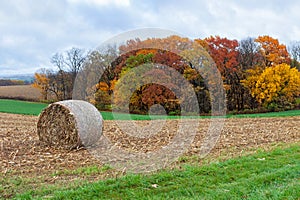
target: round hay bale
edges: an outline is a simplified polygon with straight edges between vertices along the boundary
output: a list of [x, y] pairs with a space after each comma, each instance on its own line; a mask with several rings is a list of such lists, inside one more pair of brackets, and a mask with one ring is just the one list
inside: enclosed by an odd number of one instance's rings
[[67, 101], [62, 101], [51, 104], [46, 108], [42, 111], [39, 117], [37, 125], [37, 131], [39, 138], [39, 140], [49, 146], [57, 148], [72, 149], [84, 146], [86, 147], [91, 146], [97, 142], [102, 135], [103, 125], [103, 119], [99, 111], [91, 104], [87, 102], [79, 100], [65, 100]]

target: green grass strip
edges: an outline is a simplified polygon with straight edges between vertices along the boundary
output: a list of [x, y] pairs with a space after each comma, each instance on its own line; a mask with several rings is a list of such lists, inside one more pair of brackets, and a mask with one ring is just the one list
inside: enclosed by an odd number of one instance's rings
[[290, 111], [273, 112], [264, 113], [250, 114], [245, 114], [231, 115], [227, 115], [227, 118], [251, 118], [268, 117], [285, 117], [296, 116], [300, 116], [300, 110], [288, 110]]
[[[35, 115], [39, 115], [42, 110], [47, 107], [48, 104], [43, 103], [29, 102], [25, 101], [13, 100], [0, 99], [0, 112], [9, 113], [20, 114]], [[102, 116], [106, 120], [140, 120], [163, 119], [189, 119], [210, 118], [210, 116], [170, 116], [154, 115], [150, 116], [148, 115], [130, 114], [120, 113], [116, 113], [101, 111]], [[289, 110], [291, 111], [273, 112], [266, 113], [250, 114], [228, 115], [225, 116], [228, 118], [248, 118], [271, 117], [281, 117], [296, 116], [300, 116], [300, 110]]]
[[16, 114], [35, 115], [39, 115], [42, 110], [49, 105], [44, 103], [28, 102], [29, 101], [12, 100], [0, 99], [0, 112], [11, 113]]
[[270, 152], [262, 152], [249, 156], [231, 159], [224, 162], [218, 162], [203, 166], [192, 166], [188, 165], [182, 166], [183, 170], [171, 170], [163, 171], [150, 175], [127, 175], [118, 179], [111, 179], [83, 185], [82, 186], [66, 190], [59, 188], [55, 190], [31, 191], [17, 196], [18, 199], [42, 199], [46, 198], [55, 199], [254, 199], [296, 199], [300, 197], [300, 146], [296, 145], [285, 149], [276, 149]]

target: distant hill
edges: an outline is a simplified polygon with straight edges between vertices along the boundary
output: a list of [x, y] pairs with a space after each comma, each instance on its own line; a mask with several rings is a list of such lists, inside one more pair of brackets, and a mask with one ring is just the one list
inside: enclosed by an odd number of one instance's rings
[[32, 83], [34, 80], [34, 74], [18, 74], [16, 75], [0, 75], [0, 81], [1, 79], [4, 80], [20, 80], [25, 82], [26, 83]]

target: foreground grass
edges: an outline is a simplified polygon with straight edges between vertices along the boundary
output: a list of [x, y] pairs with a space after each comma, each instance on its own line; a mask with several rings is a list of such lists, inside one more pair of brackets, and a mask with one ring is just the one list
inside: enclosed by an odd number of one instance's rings
[[[42, 110], [48, 106], [48, 104], [40, 103], [29, 102], [25, 101], [13, 100], [0, 99], [0, 112], [19, 114], [35, 115], [39, 115]], [[130, 114], [120, 113], [116, 113], [101, 111], [102, 116], [106, 120], [140, 120], [163, 119], [180, 119], [182, 116], [172, 116], [152, 115], [153, 116], [146, 115]], [[300, 116], [300, 110], [289, 110], [291, 111], [275, 112], [264, 113], [252, 114], [226, 115], [227, 118], [248, 118], [271, 117], [281, 117], [296, 116]], [[183, 116], [183, 118], [208, 118], [211, 116]]]
[[40, 199], [48, 198], [59, 199], [245, 199], [298, 199], [300, 196], [300, 148], [298, 144], [290, 147], [282, 149], [276, 149], [269, 152], [261, 152], [248, 156], [238, 158], [230, 159], [224, 162], [215, 162], [204, 166], [188, 165], [181, 164], [181, 170], [167, 170], [149, 175], [127, 175], [121, 178], [95, 182], [72, 188], [55, 188], [36, 191], [32, 190], [22, 194], [18, 194], [16, 198], [21, 199], [29, 199], [33, 198]]

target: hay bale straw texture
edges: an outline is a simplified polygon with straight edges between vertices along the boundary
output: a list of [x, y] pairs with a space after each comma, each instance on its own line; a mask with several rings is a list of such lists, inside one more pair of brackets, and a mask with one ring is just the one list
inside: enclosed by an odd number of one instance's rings
[[37, 125], [37, 131], [40, 141], [51, 147], [67, 149], [72, 149], [84, 146], [86, 147], [91, 146], [97, 142], [102, 135], [103, 125], [103, 119], [99, 111], [91, 104], [87, 102], [79, 100], [65, 100], [67, 101], [62, 101], [51, 104], [46, 108], [42, 111], [39, 117]]

